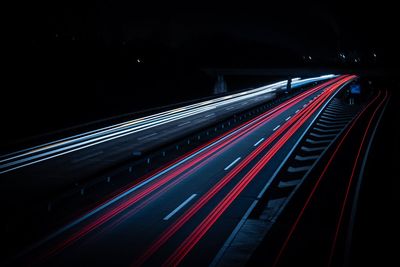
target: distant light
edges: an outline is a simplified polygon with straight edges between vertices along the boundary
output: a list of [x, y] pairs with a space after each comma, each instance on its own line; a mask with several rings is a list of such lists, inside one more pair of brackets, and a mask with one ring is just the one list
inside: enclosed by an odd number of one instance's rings
[[139, 58], [135, 61], [137, 61], [137, 63], [141, 63], [141, 60]]
[[310, 56], [308, 56], [309, 60], [312, 60], [312, 57]]
[[56, 32], [55, 37], [58, 38], [58, 34]]
[[373, 53], [373, 55], [376, 59], [377, 56], [376, 53]]
[[359, 61], [357, 59], [353, 59], [355, 60], [353, 61], [357, 63]]

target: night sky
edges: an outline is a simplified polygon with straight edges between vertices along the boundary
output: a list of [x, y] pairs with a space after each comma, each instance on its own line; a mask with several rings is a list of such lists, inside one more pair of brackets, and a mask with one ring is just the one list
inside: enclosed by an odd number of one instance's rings
[[[202, 69], [221, 67], [235, 68], [302, 67], [330, 67], [392, 68], [399, 60], [396, 14], [397, 9], [382, 2], [370, 4], [365, 1], [360, 5], [345, 3], [307, 4], [303, 3], [294, 5], [289, 3], [273, 4], [266, 0], [263, 5], [228, 4], [204, 6], [200, 3], [193, 7], [160, 5], [156, 3], [141, 6], [135, 1], [123, 2], [113, 1], [98, 1], [92, 4], [74, 4], [67, 1], [54, 1], [58, 3], [15, 3], [6, 17], [7, 32], [4, 67], [5, 72], [2, 89], [2, 122], [7, 126], [5, 142], [111, 116], [210, 95], [215, 81], [213, 77], [208, 77]], [[230, 88], [237, 89], [243, 86], [254, 86], [267, 81], [266, 77], [262, 79], [228, 84]], [[21, 126], [21, 121], [28, 123]]]

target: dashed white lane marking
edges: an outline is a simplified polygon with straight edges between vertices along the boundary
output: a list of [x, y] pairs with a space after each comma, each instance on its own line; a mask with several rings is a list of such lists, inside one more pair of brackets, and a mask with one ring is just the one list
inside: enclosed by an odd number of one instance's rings
[[148, 138], [157, 134], [158, 133], [153, 133], [139, 138], [136, 139], [138, 140], [142, 140]]
[[224, 169], [225, 171], [232, 167], [232, 166], [238, 162], [241, 158], [242, 157], [239, 157], [236, 159], [226, 167]]
[[170, 213], [165, 217], [164, 216], [163, 220], [168, 220], [174, 215], [182, 208], [188, 203], [195, 197], [198, 195], [196, 194], [194, 194], [192, 195], [182, 203]]
[[256, 142], [253, 146], [256, 146], [260, 144], [264, 139], [265, 138], [261, 138], [260, 140]]
[[191, 121], [187, 121], [189, 122], [185, 122], [178, 125], [178, 127], [180, 127], [191, 123]]

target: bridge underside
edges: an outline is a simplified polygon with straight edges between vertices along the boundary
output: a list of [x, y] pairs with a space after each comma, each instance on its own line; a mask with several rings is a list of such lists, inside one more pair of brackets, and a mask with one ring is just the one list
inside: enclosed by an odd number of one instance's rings
[[396, 73], [399, 73], [400, 69], [391, 68], [393, 69], [375, 68], [366, 69], [358, 68], [318, 68], [312, 67], [314, 68], [211, 68], [203, 69], [204, 72], [210, 75], [216, 76], [220, 75], [227, 76], [282, 76], [286, 77], [290, 76], [292, 77], [299, 76], [303, 77], [319, 75], [331, 74], [335, 74], [350, 73], [359, 75], [364, 76], [364, 75], [373, 76], [380, 76], [384, 77], [396, 75]]

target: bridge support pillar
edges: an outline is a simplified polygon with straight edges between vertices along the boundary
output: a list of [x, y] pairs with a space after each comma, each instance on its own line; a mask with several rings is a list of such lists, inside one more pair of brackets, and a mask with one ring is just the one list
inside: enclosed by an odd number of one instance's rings
[[227, 86], [225, 81], [223, 75], [218, 75], [217, 78], [217, 80], [214, 87], [214, 94], [219, 94], [227, 92]]
[[287, 82], [287, 86], [286, 90], [289, 91], [291, 90], [291, 86], [292, 78], [290, 77], [289, 76]]

